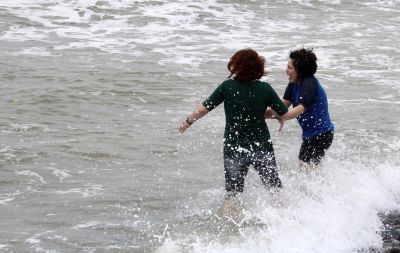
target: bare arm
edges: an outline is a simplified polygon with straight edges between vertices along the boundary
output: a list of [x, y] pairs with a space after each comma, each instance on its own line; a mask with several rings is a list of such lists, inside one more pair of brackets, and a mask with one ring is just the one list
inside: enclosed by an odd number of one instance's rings
[[281, 116], [277, 116], [273, 118], [277, 119], [280, 125], [278, 131], [280, 131], [283, 129], [284, 123], [287, 120], [293, 119], [294, 118], [301, 114], [305, 111], [305, 107], [301, 104], [299, 104], [299, 105], [289, 110], [288, 112]]
[[[268, 109], [265, 114], [265, 118], [273, 118], [277, 119], [280, 125], [278, 131], [281, 131], [284, 125], [284, 121], [292, 119], [303, 113], [305, 111], [305, 107], [301, 104], [299, 104], [299, 105], [289, 110], [288, 112], [281, 116], [277, 115], [271, 108]], [[282, 101], [288, 108], [291, 104], [291, 101], [284, 99], [282, 99]]]
[[[266, 111], [264, 115], [264, 118], [267, 119], [276, 118], [280, 117], [273, 109], [269, 107]], [[285, 106], [289, 108], [291, 105], [292, 104], [290, 100], [282, 99], [282, 101], [285, 105]]]
[[294, 118], [301, 114], [305, 111], [305, 107], [301, 104], [300, 104], [295, 107], [289, 110], [288, 112], [281, 116], [279, 118], [283, 120], [289, 120]]
[[285, 106], [289, 108], [291, 105], [292, 104], [290, 100], [282, 99], [282, 101], [285, 105]]
[[180, 127], [179, 128], [179, 132], [182, 133], [188, 128], [196, 121], [198, 120], [209, 112], [209, 111], [206, 107], [201, 104], [188, 116], [186, 120], [182, 122]]

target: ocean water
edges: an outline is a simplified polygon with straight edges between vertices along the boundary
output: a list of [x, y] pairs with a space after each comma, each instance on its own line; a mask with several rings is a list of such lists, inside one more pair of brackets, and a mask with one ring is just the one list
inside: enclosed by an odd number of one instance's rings
[[[379, 231], [383, 228], [377, 213], [400, 209], [400, 50], [398, 46], [400, 35], [400, 2], [395, 0], [364, 1], [318, 0], [229, 1], [221, 0], [178, 1], [1, 0], [0, 8], [0, 252], [286, 252], [306, 252], [347, 253], [382, 247]], [[298, 174], [297, 159], [302, 133], [295, 121], [287, 122], [283, 131], [278, 133], [278, 123], [268, 121], [286, 197], [282, 207], [273, 205], [272, 197], [252, 170], [248, 175], [245, 191], [240, 197], [241, 213], [238, 219], [224, 220], [219, 214], [224, 195], [222, 148], [224, 121], [223, 106], [217, 108], [183, 134], [177, 132], [180, 122], [228, 76], [225, 64], [238, 49], [252, 47], [265, 57], [268, 74], [265, 79], [282, 95], [288, 81], [284, 71], [289, 51], [303, 46], [313, 48], [319, 59], [317, 77], [328, 93], [331, 117], [336, 125], [335, 139], [319, 171], [306, 178]]]

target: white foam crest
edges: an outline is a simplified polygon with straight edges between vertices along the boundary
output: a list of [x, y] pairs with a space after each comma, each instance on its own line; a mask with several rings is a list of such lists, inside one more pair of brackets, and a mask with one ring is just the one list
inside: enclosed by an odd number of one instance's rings
[[72, 227], [71, 229], [77, 230], [82, 229], [88, 229], [95, 228], [102, 224], [101, 222], [95, 221], [89, 221], [91, 222], [81, 223], [83, 224], [78, 224]]
[[31, 181], [36, 181], [35, 179], [39, 180], [41, 183], [45, 183], [45, 181], [43, 177], [39, 174], [33, 171], [29, 170], [25, 170], [21, 171], [17, 171], [15, 172], [17, 176], [18, 175], [27, 176], [31, 178]]
[[[312, 7], [316, 5], [315, 1], [311, 0], [287, 0], [289, 1], [284, 1], [285, 3], [289, 2], [290, 3], [297, 3], [308, 7]], [[319, 0], [316, 2], [332, 5], [339, 5], [343, 2], [340, 0]]]
[[[329, 99], [329, 103], [335, 104], [338, 105], [342, 105], [346, 104], [349, 105], [353, 105], [374, 104], [400, 104], [400, 101], [396, 101], [387, 99], [383, 100], [384, 99], [376, 99], [368, 98], [366, 99]], [[388, 96], [388, 98], [392, 98], [393, 100], [393, 96]]]
[[32, 131], [32, 132], [35, 131], [47, 132], [50, 131], [50, 130], [47, 125], [41, 124], [20, 124], [14, 123], [16, 124], [10, 124], [10, 128], [11, 126], [12, 130], [17, 131], [27, 132]]
[[312, 7], [314, 5], [309, 1], [311, 0], [290, 0], [286, 2], [293, 3], [297, 3], [308, 7]]
[[[379, 248], [383, 245], [378, 232], [383, 228], [378, 213], [400, 209], [400, 158], [397, 154], [392, 156], [390, 161], [381, 161], [379, 157], [370, 158], [366, 159], [360, 155], [346, 160], [334, 159], [329, 156], [324, 160], [321, 170], [310, 175], [293, 176], [299, 173], [291, 173], [297, 170], [295, 165], [293, 170], [286, 169], [281, 173], [286, 199], [282, 208], [272, 206], [270, 198], [260, 185], [253, 189], [245, 189], [242, 200], [245, 212], [250, 213], [245, 219], [262, 221], [266, 226], [239, 226], [247, 222], [239, 222], [238, 232], [234, 233], [214, 235], [209, 233], [194, 232], [179, 239], [167, 239], [164, 245], [155, 252], [251, 252], [288, 252], [321, 252], [322, 248], [325, 253], [347, 253], [372, 247]], [[346, 150], [351, 148], [342, 142], [340, 147], [336, 147], [331, 151], [338, 152], [335, 157], [345, 157]], [[394, 140], [393, 151], [398, 151], [399, 140]], [[197, 205], [204, 205], [207, 201], [199, 201]], [[210, 199], [215, 199], [215, 194], [210, 194]], [[208, 204], [216, 204], [210, 200]], [[210, 215], [203, 211], [203, 215]], [[202, 214], [197, 211], [196, 215]]]
[[[14, 5], [7, 0], [8, 11], [42, 24], [45, 28], [24, 28], [28, 30], [22, 32], [22, 28], [16, 27], [7, 32], [3, 37], [9, 40], [47, 40], [54, 43], [54, 38], [48, 39], [55, 34], [61, 38], [75, 39], [71, 42], [55, 43], [54, 50], [77, 49], [91, 47], [113, 53], [128, 53], [133, 44], [151, 45], [154, 51], [160, 51], [166, 56], [158, 62], [162, 65], [187, 65], [182, 67], [190, 73], [198, 73], [199, 65], [213, 57], [223, 49], [235, 51], [239, 48], [245, 48], [250, 47], [258, 49], [265, 48], [266, 44], [279, 44], [283, 46], [282, 41], [277, 36], [264, 36], [284, 30], [288, 32], [309, 29], [308, 24], [294, 20], [277, 20], [272, 18], [250, 9], [250, 5], [246, 5], [203, 0], [195, 3], [191, 1], [182, 0], [178, 2], [159, 2], [152, 4], [146, 2], [122, 3], [123, 2], [89, 1], [79, 0], [50, 5], [42, 1], [35, 2], [25, 0], [26, 5], [22, 8], [10, 8]], [[133, 7], [134, 12], [130, 13], [111, 13], [112, 19], [93, 20], [92, 17], [105, 14], [101, 11], [109, 9], [115, 10]], [[47, 56], [51, 54], [42, 50], [28, 49], [19, 53]], [[128, 19], [141, 17], [144, 24], [132, 25]], [[255, 23], [263, 24], [256, 31], [252, 31], [251, 26]], [[138, 52], [129, 53], [134, 56], [141, 56]], [[199, 45], [200, 40], [208, 42]], [[68, 22], [77, 24], [68, 26]], [[284, 52], [285, 58], [288, 52]], [[100, 12], [93, 7], [99, 8]], [[288, 46], [292, 43], [287, 41]], [[189, 44], [190, 48], [185, 46]], [[305, 18], [304, 14], [301, 19]]]
[[318, 63], [319, 69], [339, 69], [348, 68], [346, 64], [342, 64], [344, 65], [338, 63], [339, 60], [344, 61], [354, 61], [355, 59], [354, 57], [350, 57], [348, 52], [346, 50], [334, 48], [333, 48], [331, 44], [330, 47], [326, 47], [322, 46], [325, 42], [321, 41], [318, 41], [317, 45], [322, 45], [319, 47], [315, 48], [314, 52], [315, 52], [318, 58]]
[[[103, 16], [108, 14], [96, 13], [91, 8], [96, 5], [97, 1], [74, 1], [67, 3], [60, 2], [50, 5], [45, 1], [42, 2], [28, 1], [21, 7], [16, 8], [12, 3], [7, 1], [6, 6], [7, 11], [23, 18], [28, 18], [32, 22], [43, 25], [38, 27], [27, 27], [13, 26], [0, 37], [5, 40], [16, 41], [39, 40], [54, 43], [54, 34], [62, 38], [75, 39], [85, 42], [75, 44], [68, 46], [63, 45], [55, 48], [58, 49], [73, 48], [75, 45], [83, 48], [90, 47], [97, 47], [110, 52], [123, 52], [119, 47], [128, 45], [130, 40], [114, 35], [128, 31], [132, 28], [125, 24], [129, 15], [124, 16], [116, 14], [110, 14], [106, 19], [102, 19]], [[104, 1], [105, 5], [101, 5], [102, 10], [107, 11], [107, 5], [111, 9], [122, 9], [128, 5], [113, 1], [109, 3]], [[25, 54], [30, 53], [40, 55], [36, 52], [25, 50], [20, 53]], [[91, 19], [93, 15], [101, 17], [99, 21], [95, 21]]]
[[60, 182], [62, 182], [66, 179], [72, 177], [72, 175], [68, 173], [68, 170], [63, 170], [51, 167], [48, 167], [47, 169], [52, 171], [53, 175], [54, 175], [58, 178]]
[[104, 190], [103, 186], [102, 185], [94, 184], [85, 184], [84, 187], [74, 188], [66, 190], [59, 190], [54, 192], [57, 194], [63, 195], [68, 194], [78, 194], [85, 198], [90, 197], [101, 195]]
[[7, 205], [9, 201], [10, 203], [12, 201], [16, 198], [12, 197], [7, 197], [9, 198], [4, 198], [0, 199], [0, 205]]
[[55, 17], [56, 16], [60, 18], [58, 21], [67, 22], [82, 22], [83, 20], [88, 21], [89, 19], [85, 17], [80, 17], [78, 12], [75, 9], [77, 6], [73, 4], [68, 4], [61, 2], [51, 5], [47, 5], [48, 1], [30, 1], [25, 0], [23, 4], [19, 3], [22, 1], [13, 1], [19, 5], [15, 7], [10, 0], [4, 7], [10, 12], [24, 18], [29, 18], [30, 21], [36, 22], [41, 24], [46, 27], [56, 27], [60, 26], [56, 24], [50, 19], [45, 17], [51, 16]]
[[375, 69], [369, 70], [358, 69], [356, 70], [352, 70], [343, 72], [343, 75], [347, 75], [347, 76], [359, 79], [373, 79], [378, 80], [382, 78], [385, 78], [386, 74], [392, 71]]
[[400, 137], [398, 136], [393, 136], [392, 138], [392, 142], [388, 143], [388, 147], [393, 151], [393, 154], [397, 154], [398, 157], [400, 153]]
[[12, 54], [15, 55], [27, 55], [44, 56], [52, 56], [52, 53], [47, 50], [46, 48], [36, 47], [31, 47], [15, 53]]
[[324, 26], [324, 30], [325, 29], [328, 31], [343, 32], [341, 31], [347, 30], [358, 29], [363, 26], [363, 25], [359, 23], [344, 22], [342, 23], [336, 22], [334, 23], [329, 23]]
[[42, 31], [43, 30], [38, 28], [32, 27], [17, 27], [15, 26], [10, 28], [10, 30], [6, 31], [0, 36], [2, 40], [9, 41], [20, 41], [18, 42], [32, 40], [44, 41], [48, 39], [48, 35]]
[[0, 153], [7, 153], [11, 151], [12, 152], [16, 151], [12, 149], [8, 146], [6, 146], [1, 148], [0, 149]]
[[375, 8], [383, 11], [394, 12], [400, 12], [400, 9], [397, 7], [400, 7], [400, 5], [399, 1], [395, 0], [375, 0], [371, 1], [362, 1], [361, 4], [366, 6]]
[[[210, 19], [221, 22], [224, 26], [230, 23], [228, 19], [232, 16], [235, 11], [231, 6], [227, 5], [219, 6], [217, 10], [212, 8], [216, 4], [212, 2], [202, 2], [195, 4], [193, 2], [165, 3], [159, 6], [149, 8], [149, 6], [143, 6], [140, 10], [146, 18], [152, 17], [157, 19], [160, 21], [152, 22], [142, 27], [137, 28], [138, 32], [145, 38], [138, 38], [134, 40], [139, 43], [156, 43], [162, 45], [176, 45], [178, 40], [179, 43], [190, 42], [197, 44], [199, 31], [202, 39], [209, 40], [216, 43], [219, 39], [215, 37], [219, 35], [218, 29], [214, 29], [205, 24], [199, 23], [198, 19], [202, 12], [212, 16]], [[234, 15], [234, 17], [241, 20], [235, 20], [236, 23], [246, 22], [246, 13], [241, 13], [241, 15]], [[194, 31], [190, 34], [184, 34], [190, 31]], [[173, 40], [172, 44], [168, 40]]]
[[[173, 25], [177, 27], [188, 27], [195, 23], [195, 26], [198, 22], [197, 18], [199, 18], [202, 12], [212, 16], [213, 19], [219, 20], [229, 24], [246, 24], [254, 16], [252, 12], [243, 10], [244, 9], [238, 10], [237, 7], [242, 7], [239, 5], [218, 3], [214, 0], [203, 0], [195, 2], [191, 1], [169, 2], [163, 2], [162, 5], [156, 6], [148, 6], [140, 7], [140, 11], [147, 17], [163, 18], [169, 22], [165, 25]], [[239, 14], [241, 15], [234, 15]]]
[[[266, 43], [278, 40], [272, 36], [265, 39], [263, 35], [272, 32], [287, 30], [307, 29], [306, 25], [294, 21], [282, 20], [277, 21], [266, 16], [262, 17], [255, 15], [253, 11], [245, 9], [245, 5], [227, 4], [215, 3], [215, 1], [203, 1], [195, 3], [182, 0], [179, 4], [175, 3], [164, 3], [157, 6], [141, 6], [140, 9], [144, 17], [152, 17], [158, 20], [141, 27], [136, 28], [142, 36], [133, 40], [137, 43], [144, 44], [160, 45], [153, 51], [161, 52], [167, 56], [158, 63], [165, 65], [173, 65], [191, 63], [193, 69], [203, 62], [209, 61], [210, 57], [214, 57], [212, 52], [217, 52], [223, 49], [235, 51], [239, 48], [245, 48], [249, 47], [258, 48], [264, 48]], [[260, 28], [259, 34], [254, 34], [249, 28], [251, 23], [256, 21], [268, 24]], [[207, 15], [203, 22], [199, 24], [199, 20], [205, 12]], [[206, 48], [204, 44], [198, 45], [199, 39], [207, 41]], [[219, 23], [223, 26], [214, 26], [215, 22]], [[191, 47], [182, 46], [182, 44], [186, 45], [190, 43]], [[186, 70], [190, 66], [185, 66]]]
[[[383, 67], [386, 71], [388, 67], [391, 68], [396, 66], [397, 64], [397, 58], [395, 55], [375, 54], [364, 54], [366, 55], [362, 55], [362, 60], [365, 62], [372, 62], [374, 63], [374, 67]], [[395, 68], [394, 70], [390, 70], [392, 71], [396, 71]]]
[[393, 101], [387, 100], [383, 100], [368, 98], [367, 100], [370, 102], [374, 103], [385, 104], [399, 104], [400, 106], [400, 101]]
[[29, 20], [40, 23], [47, 27], [59, 27], [60, 25], [52, 21], [55, 21], [47, 18], [48, 17], [57, 17], [57, 21], [64, 22], [81, 23], [87, 23], [91, 22], [90, 18], [92, 14], [96, 14], [91, 9], [94, 7], [101, 7], [101, 10], [107, 11], [108, 10], [122, 10], [132, 5], [123, 1], [108, 1], [86, 0], [60, 1], [51, 4], [46, 0], [21, 0], [17, 1], [9, 0], [5, 0], [1, 2], [2, 6], [10, 12], [25, 18], [29, 18]]

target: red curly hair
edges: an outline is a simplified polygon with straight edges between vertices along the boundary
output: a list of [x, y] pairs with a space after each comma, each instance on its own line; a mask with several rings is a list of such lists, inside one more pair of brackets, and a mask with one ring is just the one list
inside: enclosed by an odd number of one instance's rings
[[227, 67], [231, 74], [228, 78], [233, 76], [234, 80], [247, 81], [247, 82], [259, 79], [266, 74], [264, 67], [265, 61], [264, 57], [258, 55], [256, 51], [252, 49], [244, 49], [236, 52], [231, 58], [227, 66]]

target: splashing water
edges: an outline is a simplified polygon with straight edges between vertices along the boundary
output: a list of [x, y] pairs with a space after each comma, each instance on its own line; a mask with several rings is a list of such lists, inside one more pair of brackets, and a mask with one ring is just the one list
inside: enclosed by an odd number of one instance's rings
[[[363, 159], [360, 155], [347, 160], [339, 160], [328, 156], [320, 167], [309, 175], [299, 173], [297, 168], [281, 168], [281, 174], [284, 185], [283, 195], [284, 199], [282, 206], [275, 206], [271, 195], [268, 191], [262, 190], [255, 174], [251, 176], [246, 190], [239, 198], [241, 203], [240, 216], [237, 220], [222, 219], [218, 209], [223, 200], [219, 197], [223, 191], [205, 191], [198, 195], [191, 203], [186, 216], [180, 218], [187, 221], [172, 228], [163, 245], [156, 252], [287, 252], [357, 252], [366, 251], [371, 248], [379, 249], [382, 245], [382, 240], [379, 232], [383, 229], [378, 213], [400, 209], [400, 160], [398, 155], [390, 155], [392, 159], [382, 162], [381, 157]], [[334, 153], [336, 157], [346, 157], [346, 153], [349, 148], [345, 143], [341, 142], [341, 146], [335, 144], [329, 152]], [[394, 143], [388, 143], [388, 146], [398, 146], [398, 141]], [[185, 228], [185, 233], [181, 233], [183, 227], [189, 225], [190, 229]], [[398, 147], [393, 150], [398, 154]]]
[[[160, 252], [355, 252], [381, 245], [379, 212], [399, 209], [400, 89], [399, 39], [400, 2], [392, 0], [371, 1], [309, 0], [234, 1], [218, 0], [135, 1], [81, 0], [56, 1], [38, 0], [1, 0], [0, 5], [0, 98], [2, 111], [0, 126], [0, 252], [7, 252]], [[205, 99], [228, 74], [225, 67], [229, 58], [238, 49], [252, 47], [265, 57], [268, 74], [265, 78], [281, 96], [287, 83], [285, 68], [289, 51], [302, 46], [314, 48], [318, 58], [318, 78], [328, 94], [331, 117], [336, 125], [335, 139], [319, 172], [308, 177], [298, 176], [297, 157], [301, 134], [297, 122], [287, 122], [283, 132], [278, 134], [276, 122], [268, 121], [284, 188], [283, 206], [276, 206], [275, 197], [263, 188], [256, 173], [250, 170], [244, 192], [240, 198], [239, 216], [226, 220], [219, 214], [224, 197], [222, 151], [224, 118], [222, 105], [180, 136], [176, 129], [192, 108]]]

